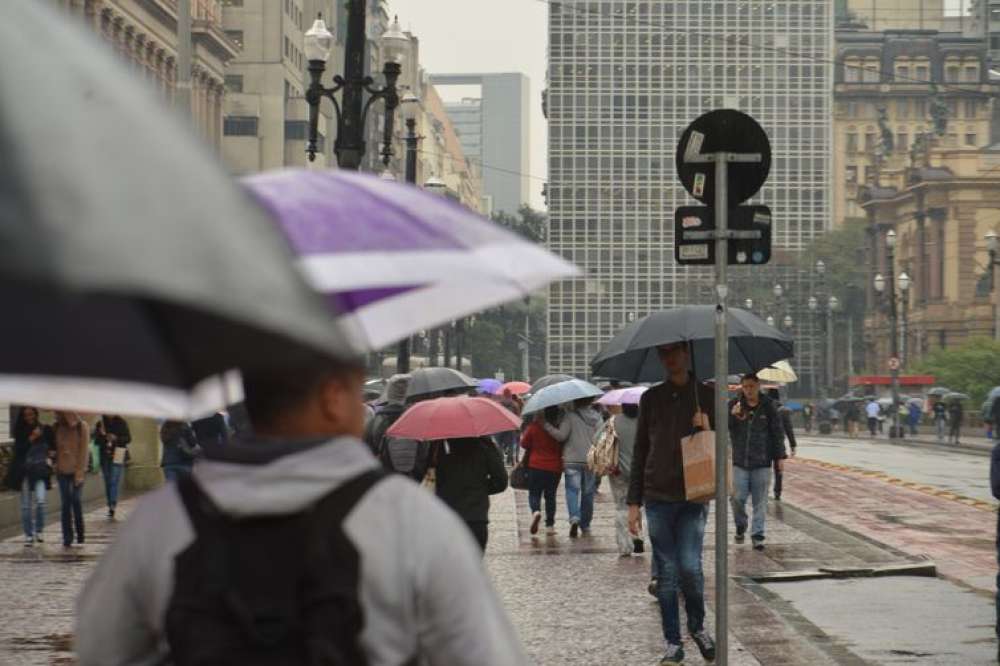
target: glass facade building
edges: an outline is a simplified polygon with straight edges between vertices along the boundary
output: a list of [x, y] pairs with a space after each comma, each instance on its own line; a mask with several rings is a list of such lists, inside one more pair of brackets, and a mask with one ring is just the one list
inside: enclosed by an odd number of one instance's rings
[[[775, 262], [793, 255], [829, 228], [832, 113], [833, 0], [566, 0], [550, 3], [548, 91], [550, 248], [585, 269], [586, 277], [550, 287], [548, 334], [549, 371], [589, 375], [589, 360], [627, 321], [655, 310], [695, 302], [711, 302], [711, 272], [673, 263], [673, 219], [675, 207], [694, 203], [678, 182], [673, 164], [677, 140], [687, 125], [702, 113], [718, 108], [736, 108], [757, 118], [771, 138], [773, 155], [770, 179], [753, 201], [770, 205], [775, 214]], [[734, 269], [730, 305], [782, 279], [785, 288], [784, 315], [803, 311], [812, 287], [808, 272], [768, 269]], [[792, 328], [797, 340], [798, 369], [808, 374], [815, 362], [810, 317], [803, 312]]]

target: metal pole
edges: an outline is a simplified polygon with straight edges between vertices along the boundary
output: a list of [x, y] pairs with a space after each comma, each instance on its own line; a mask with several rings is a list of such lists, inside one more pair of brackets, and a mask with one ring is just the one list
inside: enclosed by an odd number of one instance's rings
[[[418, 139], [415, 129], [417, 121], [413, 118], [408, 118], [406, 122], [407, 134], [405, 138], [406, 148], [405, 179], [408, 184], [416, 185], [417, 150]], [[397, 373], [409, 373], [411, 365], [411, 340], [409, 336], [399, 342], [397, 353]]]
[[998, 301], [998, 291], [996, 288], [995, 274], [996, 270], [996, 251], [991, 249], [988, 253], [990, 264], [990, 281], [989, 281], [991, 292], [993, 296], [994, 321], [993, 330], [993, 337], [995, 341], [1000, 341], [1000, 301]]
[[[897, 360], [899, 355], [898, 338], [897, 304], [894, 266], [894, 249], [888, 248], [888, 264], [887, 269], [888, 275], [887, 286], [890, 303], [890, 335], [891, 357]], [[897, 363], [891, 369], [892, 416], [890, 438], [897, 438], [901, 435], [898, 428], [899, 386], [899, 372]]]
[[192, 57], [191, 20], [191, 0], [177, 0], [177, 36], [178, 40], [177, 55], [177, 67], [175, 95], [175, 103], [186, 123], [192, 121], [192, 96], [191, 79]]
[[727, 275], [728, 259], [728, 203], [727, 184], [729, 153], [715, 153], [715, 202], [714, 211], [717, 235], [715, 244], [716, 290], [717, 305], [716, 309], [715, 356], [716, 383], [715, 390], [716, 466], [716, 528], [715, 532], [716, 602], [717, 665], [726, 666], [728, 662], [728, 540], [727, 536], [728, 520], [728, 389]]
[[530, 298], [526, 298], [526, 306], [524, 328], [524, 336], [522, 354], [522, 380], [530, 383]]
[[826, 334], [826, 341], [827, 345], [826, 354], [827, 386], [832, 388], [834, 380], [834, 348], [833, 325], [833, 311], [827, 303]]
[[345, 78], [347, 82], [343, 89], [343, 108], [335, 148], [338, 164], [342, 169], [359, 170], [365, 151], [365, 143], [363, 133], [363, 111], [364, 93], [362, 82], [366, 76], [365, 65], [366, 22], [367, 16], [366, 0], [348, 0], [348, 23], [345, 50]]
[[855, 374], [853, 346], [854, 344], [854, 327], [853, 314], [849, 314], [848, 319], [848, 337], [847, 354], [848, 376], [852, 376]]

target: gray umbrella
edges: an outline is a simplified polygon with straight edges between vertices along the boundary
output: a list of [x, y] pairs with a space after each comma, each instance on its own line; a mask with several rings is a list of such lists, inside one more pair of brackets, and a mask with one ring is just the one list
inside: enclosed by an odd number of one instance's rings
[[927, 392], [927, 395], [930, 396], [942, 397], [950, 393], [952, 393], [951, 389], [944, 387], [934, 387]]
[[[693, 364], [696, 375], [704, 380], [714, 376], [715, 306], [686, 306], [653, 313], [630, 324], [617, 334], [591, 362], [592, 371], [595, 376], [614, 378], [638, 383], [663, 381], [664, 371], [658, 358], [656, 348], [663, 345], [680, 342], [689, 343], [693, 349]], [[772, 327], [755, 315], [744, 310], [733, 308], [728, 310], [729, 352], [729, 371], [738, 373], [755, 372], [777, 361], [792, 358], [794, 346], [792, 338]]]
[[[291, 251], [267, 215], [249, 200], [187, 128], [103, 46], [46, 3], [27, 0], [0, 2], [0, 231], [0, 299], [18, 324], [5, 326], [0, 362], [6, 380], [0, 383], [0, 398], [27, 402], [48, 395], [51, 405], [83, 409], [90, 399], [110, 411], [180, 417], [183, 405], [166, 399], [189, 394], [200, 381], [232, 368], [274, 367], [289, 362], [289, 354], [316, 350], [342, 358], [353, 353], [333, 324], [328, 310], [295, 268]], [[150, 388], [155, 395], [145, 401], [136, 397], [137, 387]], [[117, 390], [124, 386], [132, 389], [130, 396]], [[115, 397], [132, 397], [118, 405]]]
[[429, 368], [420, 368], [412, 373], [407, 392], [407, 399], [422, 398], [454, 392], [467, 392], [476, 388], [477, 384], [476, 380], [455, 369], [440, 367], [431, 367]]
[[566, 374], [550, 374], [538, 379], [532, 386], [530, 390], [530, 395], [535, 395], [543, 389], [558, 383], [575, 379], [573, 376]]

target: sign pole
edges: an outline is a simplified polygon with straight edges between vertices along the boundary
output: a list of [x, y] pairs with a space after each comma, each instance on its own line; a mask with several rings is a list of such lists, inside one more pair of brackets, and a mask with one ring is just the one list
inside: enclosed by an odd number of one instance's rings
[[715, 562], [716, 576], [716, 636], [717, 648], [716, 665], [726, 666], [728, 659], [728, 491], [728, 335], [727, 327], [728, 203], [728, 181], [729, 153], [717, 152], [715, 156], [715, 202], [714, 211], [716, 223], [715, 253], [716, 293], [717, 304], [716, 311], [715, 356], [716, 384], [715, 408], [716, 452]]

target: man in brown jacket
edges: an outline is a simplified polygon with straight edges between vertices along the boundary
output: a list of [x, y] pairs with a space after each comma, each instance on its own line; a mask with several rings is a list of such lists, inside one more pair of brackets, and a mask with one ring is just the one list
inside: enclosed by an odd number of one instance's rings
[[84, 544], [84, 528], [81, 497], [89, 455], [89, 426], [75, 412], [56, 412], [56, 424], [54, 430], [56, 445], [56, 471], [61, 501], [61, 516], [64, 548], [70, 548], [74, 541], [74, 526], [76, 543]]

